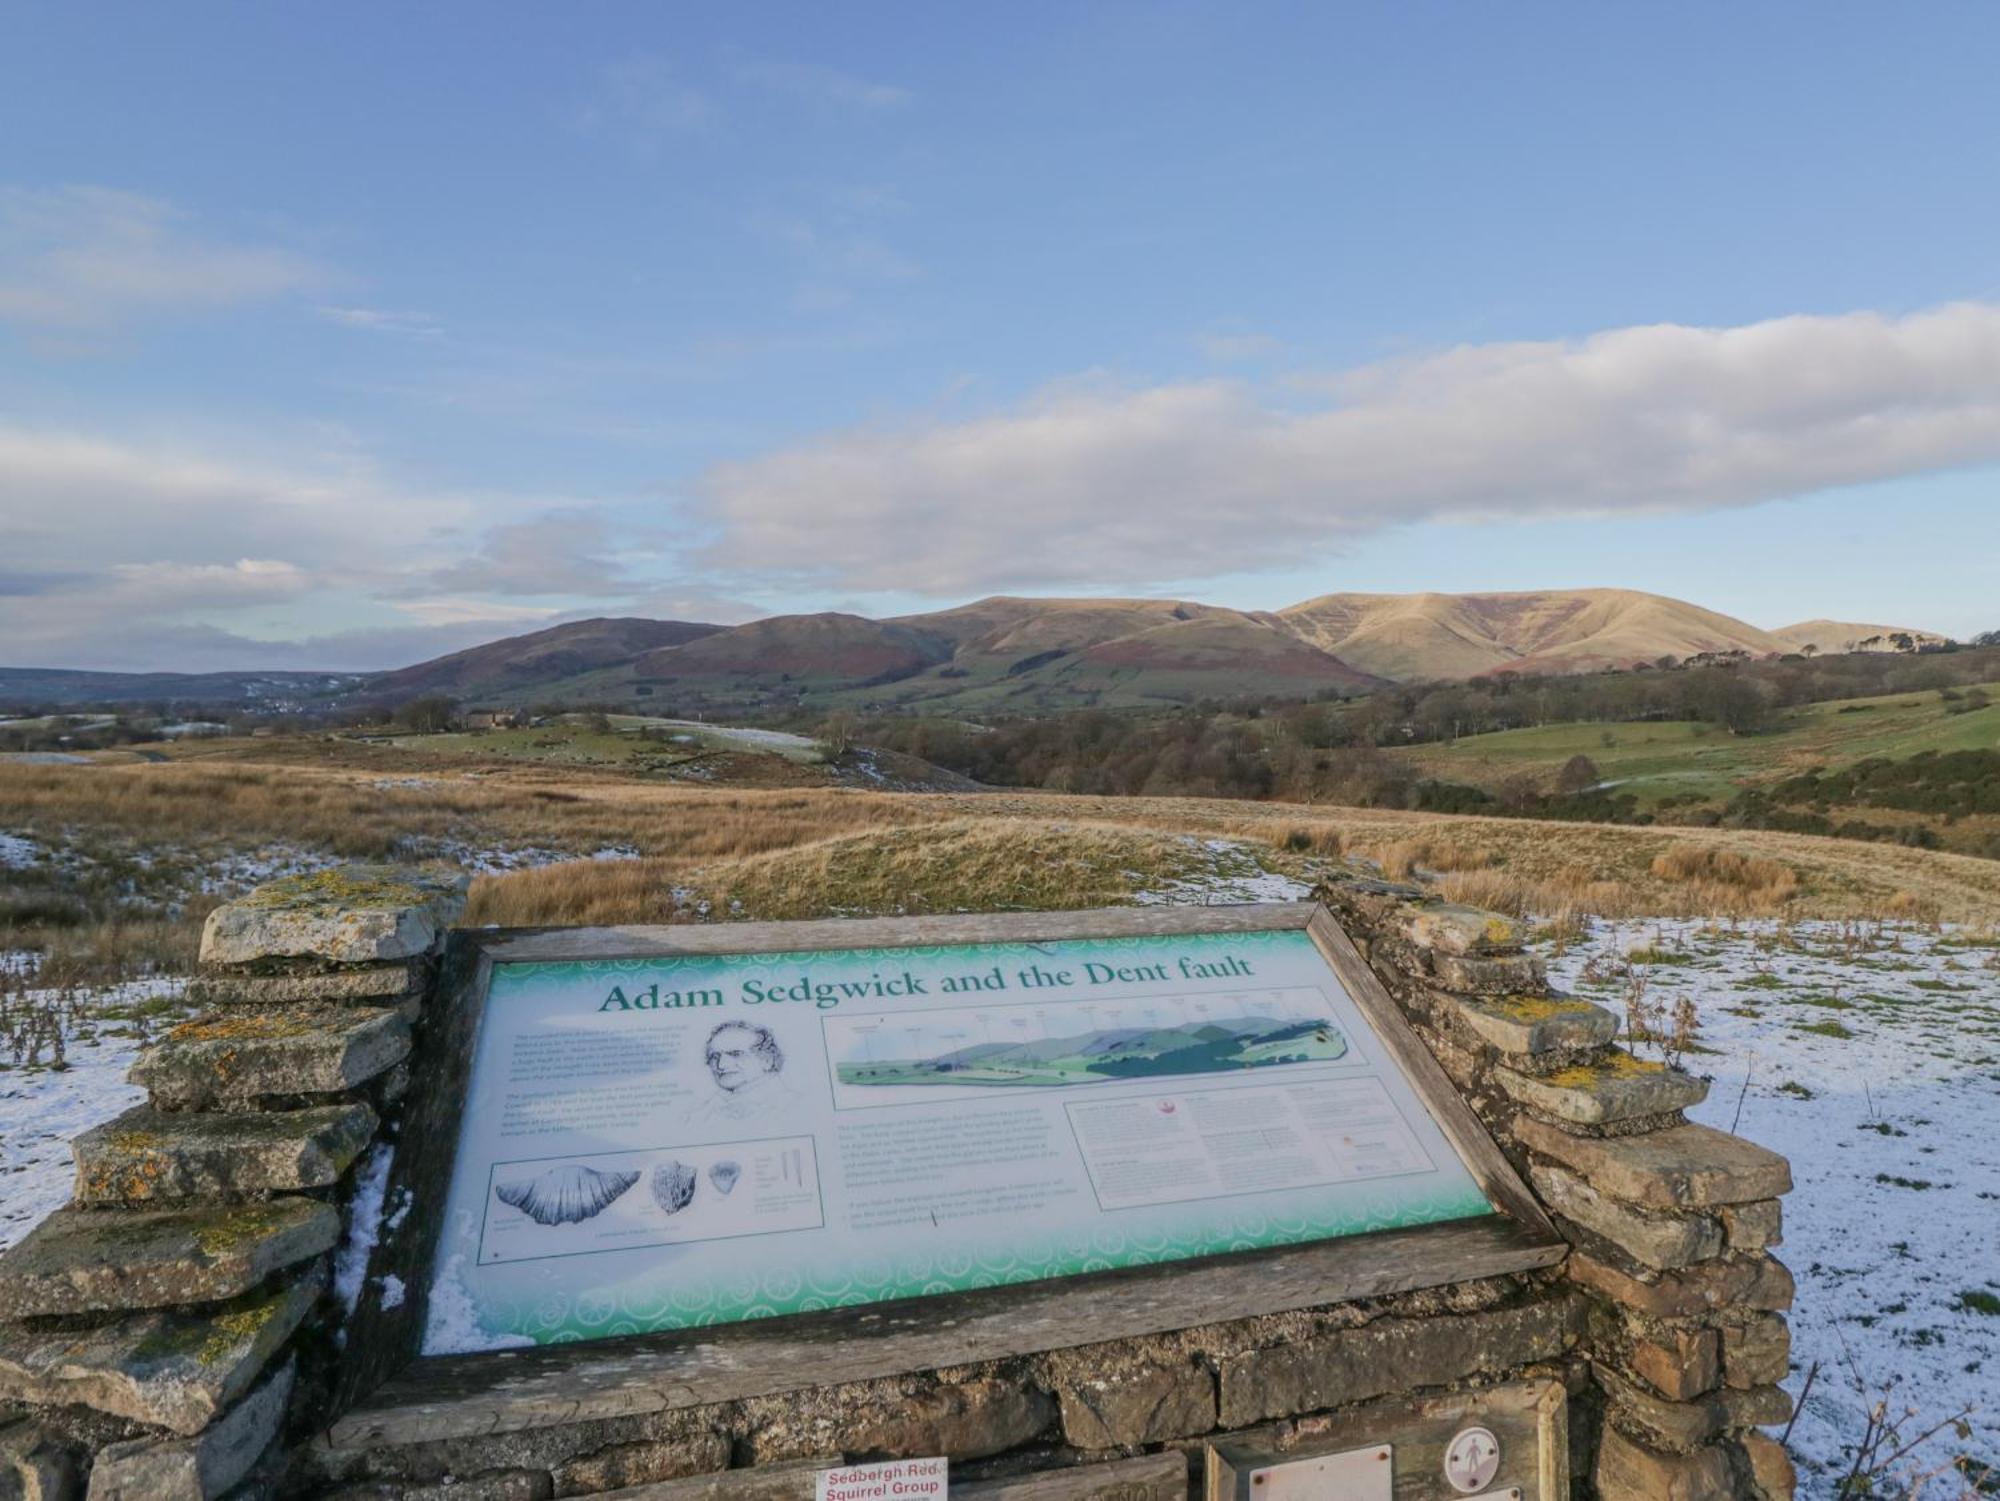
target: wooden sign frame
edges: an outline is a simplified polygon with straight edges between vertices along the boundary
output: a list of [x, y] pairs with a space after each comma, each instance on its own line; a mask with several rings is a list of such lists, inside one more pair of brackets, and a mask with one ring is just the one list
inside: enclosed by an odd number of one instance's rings
[[[505, 1421], [488, 1403], [559, 1402], [580, 1420], [660, 1407], [659, 1386], [672, 1386], [680, 1407], [1075, 1346], [1523, 1271], [1559, 1262], [1567, 1246], [1330, 912], [1313, 902], [805, 922], [454, 931], [413, 1063], [409, 1103], [390, 1176], [388, 1204], [415, 1206], [370, 1264], [369, 1290], [392, 1276], [406, 1292], [393, 1308], [366, 1295], [351, 1324], [339, 1392], [342, 1406], [395, 1378], [369, 1405], [386, 1423], [396, 1411], [462, 1398], [468, 1433]], [[1330, 966], [1494, 1209], [1495, 1215], [1325, 1241], [736, 1324], [487, 1354], [418, 1358], [481, 1014], [494, 965], [505, 963], [1303, 931]], [[657, 1370], [646, 1397], [634, 1396], [635, 1377]]]

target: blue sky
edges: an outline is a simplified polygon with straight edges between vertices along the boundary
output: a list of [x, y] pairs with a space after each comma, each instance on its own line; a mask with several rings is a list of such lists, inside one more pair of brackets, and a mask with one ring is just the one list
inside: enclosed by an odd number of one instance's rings
[[804, 609], [919, 610], [991, 592], [1158, 594], [1272, 608], [1327, 591], [1629, 586], [1682, 596], [1769, 627], [1821, 615], [1967, 632], [1999, 626], [2000, 524], [2000, 92], [1990, 87], [2000, 16], [1991, 6], [1207, 5], [527, 6], [14, 5], [0, 15], [0, 662], [101, 667], [381, 666], [583, 613], [732, 619]]

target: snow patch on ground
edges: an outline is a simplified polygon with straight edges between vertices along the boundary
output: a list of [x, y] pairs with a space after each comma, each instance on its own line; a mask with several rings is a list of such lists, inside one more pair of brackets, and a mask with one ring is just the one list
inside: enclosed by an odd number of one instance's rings
[[1588, 940], [1548, 959], [1555, 984], [1619, 1009], [1627, 954], [1666, 953], [1674, 962], [1634, 963], [1651, 1000], [1696, 999], [1703, 1048], [1685, 1066], [1713, 1077], [1710, 1097], [1689, 1115], [1789, 1156], [1796, 1185], [1785, 1201], [1785, 1243], [1778, 1253], [1798, 1278], [1790, 1391], [1796, 1401], [1814, 1362], [1821, 1368], [1791, 1436], [1806, 1498], [1832, 1497], [1872, 1406], [1885, 1396], [1892, 1417], [1913, 1409], [1904, 1434], [1910, 1438], [1972, 1404], [1970, 1439], [1945, 1431], [1912, 1457], [1927, 1468], [1963, 1455], [2000, 1466], [2000, 1302], [2000, 1240], [2000, 950], [1960, 931], [1826, 923], [1645, 921], [1595, 924]]
[[[126, 1071], [143, 1044], [135, 1025], [106, 1016], [93, 1026], [94, 1036], [70, 1039], [64, 1070], [17, 1067], [2, 1053], [0, 1062], [11, 1065], [0, 1073], [0, 1250], [20, 1239], [34, 1224], [69, 1201], [74, 1175], [69, 1140], [144, 1100], [145, 1091], [124, 1081]], [[178, 994], [182, 981], [161, 977], [124, 984], [94, 994], [87, 1004], [98, 1014]], [[26, 956], [3, 955], [0, 964], [10, 968], [26, 967]]]
[[33, 840], [23, 837], [0, 833], [0, 869], [28, 869], [39, 863], [41, 856], [40, 848]]
[[292, 875], [314, 873], [343, 863], [339, 857], [286, 845], [272, 844], [251, 851], [214, 856], [204, 861], [198, 888], [205, 894], [228, 897], [240, 895], [265, 882]]
[[503, 874], [584, 860], [597, 861], [621, 861], [642, 859], [640, 850], [631, 846], [608, 846], [580, 855], [573, 851], [542, 847], [481, 847], [450, 840], [406, 840], [398, 851], [399, 857], [408, 860], [442, 860], [461, 870], [482, 875]]
[[1191, 855], [1189, 870], [1164, 884], [1135, 892], [1133, 900], [1138, 905], [1216, 905], [1303, 900], [1311, 895], [1311, 884], [1265, 868], [1255, 851], [1247, 845], [1226, 839], [1183, 836]]
[[470, 1353], [532, 1347], [535, 1342], [527, 1336], [489, 1331], [480, 1321], [477, 1308], [463, 1280], [464, 1254], [456, 1252], [434, 1278], [427, 1307], [427, 1323], [422, 1352], [425, 1356]]
[[[378, 1242], [383, 1224], [387, 1184], [396, 1148], [386, 1142], [373, 1148], [356, 1175], [354, 1193], [347, 1210], [348, 1231], [336, 1253], [333, 1274], [333, 1291], [348, 1315], [356, 1308], [366, 1277], [368, 1264]], [[345, 1328], [336, 1336], [345, 1343]]]

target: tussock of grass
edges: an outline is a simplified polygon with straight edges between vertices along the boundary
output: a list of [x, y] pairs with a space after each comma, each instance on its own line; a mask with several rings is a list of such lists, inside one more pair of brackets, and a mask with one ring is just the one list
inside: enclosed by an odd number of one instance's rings
[[776, 920], [859, 914], [908, 914], [1077, 908], [1128, 903], [1137, 894], [1194, 875], [1202, 868], [1201, 849], [1182, 836], [1116, 825], [1034, 824], [1004, 820], [961, 819], [924, 827], [841, 834], [796, 846], [682, 869], [662, 861], [568, 864], [480, 880], [474, 886], [468, 922], [511, 925], [563, 922], [614, 923], [684, 921], [704, 916]]
[[1658, 878], [1704, 890], [1711, 911], [1730, 912], [1747, 909], [1759, 913], [1775, 913], [1799, 891], [1798, 873], [1779, 861], [1709, 845], [1676, 843], [1652, 859], [1650, 870]]

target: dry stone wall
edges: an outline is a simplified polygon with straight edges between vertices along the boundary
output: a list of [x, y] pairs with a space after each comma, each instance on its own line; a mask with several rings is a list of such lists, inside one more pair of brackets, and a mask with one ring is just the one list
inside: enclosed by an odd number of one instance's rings
[[406, 1063], [442, 939], [463, 908], [466, 881], [389, 868], [350, 867], [273, 883], [212, 915], [203, 933], [203, 972], [191, 992], [205, 1009], [143, 1053], [130, 1072], [149, 1100], [77, 1139], [74, 1199], [0, 1258], [0, 1494], [52, 1501], [178, 1501], [275, 1492], [286, 1470], [291, 1421], [307, 1421], [327, 1382], [342, 1305], [331, 1294], [357, 1163], [378, 1139], [407, 1085]]
[[1786, 1159], [1731, 1135], [1685, 1121], [1684, 1110], [1705, 1098], [1707, 1083], [1616, 1046], [1617, 1018], [1587, 1001], [1552, 993], [1539, 961], [1524, 952], [1519, 925], [1496, 914], [1426, 900], [1416, 889], [1355, 881], [1330, 885], [1320, 893], [1572, 1245], [1566, 1273], [1585, 1301], [1580, 1353], [1591, 1378], [1572, 1414], [1581, 1475], [1589, 1475], [1603, 1501], [1789, 1500], [1795, 1484], [1790, 1460], [1764, 1428], [1788, 1421], [1791, 1401], [1778, 1384], [1788, 1370], [1793, 1277], [1769, 1249], [1780, 1242], [1780, 1197], [1792, 1187]]
[[721, 1501], [808, 1496], [817, 1464], [935, 1453], [952, 1455], [955, 1493], [1001, 1501], [1045, 1497], [1179, 1501], [1205, 1444], [1248, 1433], [1280, 1450], [1370, 1414], [1541, 1377], [1568, 1390], [1574, 1492], [1615, 1501], [1789, 1501], [1791, 1467], [1764, 1427], [1784, 1422], [1791, 1278], [1773, 1255], [1789, 1173], [1782, 1158], [1683, 1118], [1707, 1086], [1617, 1048], [1615, 1018], [1588, 1002], [1553, 994], [1510, 919], [1429, 900], [1418, 889], [1356, 878], [1319, 892], [1572, 1245], [1560, 1267], [868, 1381], [827, 1381], [768, 1395], [469, 1434], [336, 1423], [347, 1312], [366, 1275], [382, 1180], [444, 931], [462, 910], [464, 882], [395, 869], [356, 867], [273, 883], [210, 918], [197, 994], [206, 1009], [134, 1065], [149, 1102], [78, 1139], [76, 1198], [0, 1259], [0, 1498], [380, 1497], [540, 1498], [608, 1494], [634, 1501]]

